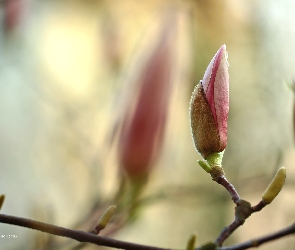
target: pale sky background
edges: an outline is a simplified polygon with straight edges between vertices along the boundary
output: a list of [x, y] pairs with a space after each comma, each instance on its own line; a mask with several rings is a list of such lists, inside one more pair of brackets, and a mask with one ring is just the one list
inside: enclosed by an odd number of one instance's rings
[[[118, 182], [118, 168], [115, 127], [122, 117], [125, 105], [136, 83], [134, 79], [160, 36], [161, 27], [166, 16], [172, 13], [177, 23], [175, 30], [173, 73], [173, 94], [167, 122], [165, 141], [160, 157], [153, 169], [144, 197], [149, 197], [169, 190], [168, 195], [145, 206], [136, 221], [111, 237], [139, 243], [163, 247], [184, 248], [188, 237], [196, 231], [199, 244], [215, 239], [223, 227], [231, 223], [234, 215], [234, 206], [228, 194], [212, 180], [196, 163], [201, 158], [195, 150], [190, 136], [188, 112], [189, 99], [194, 86], [202, 77], [209, 62], [223, 43], [227, 45], [230, 81], [230, 111], [228, 129], [228, 144], [224, 158], [224, 168], [229, 180], [235, 185], [241, 196], [255, 205], [279, 166], [284, 165], [287, 169], [287, 182], [281, 193], [272, 204], [259, 213], [252, 215], [242, 228], [238, 229], [225, 244], [238, 243], [279, 229], [292, 223], [295, 219], [294, 189], [295, 185], [295, 163], [293, 127], [293, 93], [290, 86], [295, 78], [295, 2], [290, 0], [280, 1], [254, 0], [187, 1], [167, 0], [141, 1], [130, 0], [114, 1], [80, 1], [12, 0], [16, 5], [10, 13], [1, 2], [0, 60], [0, 192], [6, 194], [6, 200], [1, 212], [38, 220], [70, 228], [85, 216], [95, 202], [102, 201], [114, 195]], [[17, 239], [0, 239], [2, 249], [16, 249], [20, 246], [24, 249], [45, 248], [46, 237], [30, 230], [0, 224], [0, 234], [17, 235]], [[284, 249], [295, 250], [295, 238], [290, 237], [258, 248], [263, 250]], [[7, 12], [15, 22], [15, 26], [7, 26]]]

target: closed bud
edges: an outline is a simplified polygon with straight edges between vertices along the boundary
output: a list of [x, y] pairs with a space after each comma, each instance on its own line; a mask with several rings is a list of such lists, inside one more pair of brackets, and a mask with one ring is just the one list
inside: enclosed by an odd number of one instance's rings
[[116, 206], [114, 205], [112, 205], [102, 214], [97, 223], [97, 226], [90, 232], [97, 235], [100, 231], [106, 227], [112, 218], [116, 209]]
[[3, 6], [4, 12], [4, 27], [6, 32], [11, 32], [15, 29], [20, 25], [22, 20], [24, 16], [24, 12], [26, 12], [26, 9], [28, 5], [28, 1], [26, 0], [5, 0], [4, 2], [3, 0], [4, 8]]
[[217, 250], [219, 248], [216, 244], [212, 242], [207, 242], [209, 243], [206, 243], [199, 247], [201, 248], [198, 249], [203, 250]]
[[286, 174], [286, 169], [285, 167], [281, 167], [278, 171], [273, 179], [264, 192], [262, 196], [262, 200], [267, 204], [270, 204], [279, 193], [281, 190], [285, 182]]
[[5, 199], [5, 195], [1, 195], [0, 198], [0, 211], [2, 207]]
[[113, 216], [116, 208], [117, 207], [113, 205], [111, 206], [103, 213], [98, 222], [98, 226], [102, 229], [105, 228]]
[[187, 243], [186, 250], [194, 250], [195, 248], [197, 236], [195, 235], [196, 234], [192, 235], [189, 239]]
[[211, 154], [221, 152], [225, 149], [227, 142], [227, 124], [229, 108], [229, 84], [228, 65], [227, 58], [226, 47], [224, 44], [214, 56], [205, 72], [203, 79], [195, 88], [192, 95], [190, 103], [190, 118], [191, 130], [194, 143], [197, 150], [203, 157], [205, 159]]
[[120, 133], [118, 146], [119, 156], [119, 163], [127, 175], [132, 179], [140, 179], [148, 176], [150, 170], [153, 164], [159, 155], [164, 138], [167, 117], [173, 80], [171, 76], [173, 65], [173, 48], [171, 43], [175, 30], [171, 23], [167, 22], [160, 35], [157, 43], [154, 47], [138, 75], [137, 82], [138, 89], [129, 89], [133, 93], [132, 100], [126, 110]]

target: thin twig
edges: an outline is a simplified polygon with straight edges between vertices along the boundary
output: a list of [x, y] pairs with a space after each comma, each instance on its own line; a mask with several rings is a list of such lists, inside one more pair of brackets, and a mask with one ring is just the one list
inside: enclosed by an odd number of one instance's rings
[[226, 189], [229, 193], [231, 195], [232, 199], [236, 205], [235, 212], [235, 220], [228, 226], [224, 228], [215, 241], [216, 246], [222, 246], [223, 242], [240, 226], [244, 224], [245, 220], [251, 213], [252, 212], [250, 203], [240, 199], [240, 197], [234, 186], [226, 179], [223, 168], [221, 167], [214, 167], [210, 173], [213, 181], [214, 181], [226, 188]]
[[217, 166], [213, 168], [212, 169], [210, 173], [211, 176], [213, 181], [214, 181], [226, 188], [226, 189], [229, 193], [231, 195], [232, 199], [236, 205], [239, 202], [240, 198], [240, 197], [237, 191], [233, 185], [226, 179], [224, 171], [222, 167], [218, 166]]
[[215, 179], [213, 180], [215, 181], [219, 184], [225, 187], [231, 196], [233, 201], [236, 205], [240, 199], [239, 195], [234, 186], [226, 179], [225, 175], [221, 175], [223, 176], [219, 176]]
[[215, 244], [219, 246], [222, 246], [223, 242], [240, 226], [244, 224], [245, 220], [253, 213], [253, 210], [250, 203], [247, 201], [240, 199], [237, 204], [236, 208], [235, 209], [235, 218], [234, 222], [229, 225], [229, 226], [224, 228], [218, 237], [215, 241]]
[[252, 207], [252, 212], [255, 213], [253, 212], [258, 212], [262, 210], [267, 204], [262, 200], [257, 204], [257, 205]]
[[130, 250], [168, 250], [170, 249], [143, 245], [121, 241], [113, 239], [107, 237], [99, 236], [86, 232], [82, 231], [69, 229], [41, 222], [19, 217], [2, 214], [0, 214], [0, 223], [2, 223], [24, 227], [32, 229], [63, 237], [71, 238], [77, 241], [82, 242], [86, 242], [101, 246], [113, 247], [114, 248]]
[[240, 226], [244, 223], [243, 221], [235, 219], [229, 226], [224, 228], [218, 237], [215, 241], [215, 244], [219, 246], [221, 246], [224, 241]]
[[233, 246], [227, 247], [222, 247], [218, 249], [221, 250], [241, 250], [258, 247], [259, 246], [265, 243], [284, 237], [288, 235], [295, 234], [295, 223], [288, 227], [271, 234], [267, 235], [268, 236], [263, 236], [259, 238], [253, 239], [243, 243], [237, 244]]
[[[83, 231], [73, 230], [53, 225], [32, 220], [19, 217], [2, 214], [0, 214], [0, 223], [2, 223], [24, 227], [44, 232], [63, 237], [68, 237], [80, 242], [86, 242], [95, 244], [95, 245], [111, 247], [120, 249], [133, 250], [168, 250], [170, 249], [143, 245], [121, 241], [105, 237], [99, 236], [94, 235]], [[255, 239], [250, 240], [246, 242], [227, 247], [217, 248], [220, 250], [242, 250], [257, 247], [263, 244], [295, 233], [295, 223], [290, 226], [274, 233]], [[232, 225], [232, 228], [236, 228], [236, 225]]]

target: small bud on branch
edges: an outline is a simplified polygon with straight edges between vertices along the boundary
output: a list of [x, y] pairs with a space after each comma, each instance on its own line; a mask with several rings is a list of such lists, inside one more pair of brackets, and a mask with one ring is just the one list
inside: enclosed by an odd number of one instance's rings
[[97, 225], [94, 230], [91, 231], [91, 233], [95, 234], [99, 234], [99, 232], [107, 226], [113, 216], [116, 209], [116, 206], [112, 205], [103, 213], [98, 221]]
[[191, 236], [190, 237], [187, 243], [186, 250], [194, 250], [195, 248], [195, 246], [197, 237], [195, 234]]
[[199, 248], [197, 249], [204, 250], [216, 250], [218, 247], [215, 243], [211, 242], [207, 242], [209, 243], [206, 243]]
[[0, 198], [0, 211], [2, 207], [5, 199], [5, 195], [1, 195]]
[[278, 171], [273, 179], [265, 191], [262, 196], [262, 200], [267, 204], [270, 204], [279, 193], [281, 190], [285, 182], [286, 174], [286, 169], [285, 167], [281, 167]]

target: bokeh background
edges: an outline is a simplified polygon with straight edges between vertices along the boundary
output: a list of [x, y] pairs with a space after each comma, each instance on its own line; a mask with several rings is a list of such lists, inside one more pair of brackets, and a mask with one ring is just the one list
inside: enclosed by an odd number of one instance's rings
[[[195, 151], [190, 134], [188, 111], [190, 96], [195, 85], [202, 77], [209, 62], [222, 44], [226, 44], [229, 55], [230, 93], [230, 110], [228, 130], [228, 143], [223, 164], [228, 178], [235, 186], [243, 198], [248, 200], [254, 205], [260, 201], [261, 195], [280, 165], [287, 167], [287, 178], [285, 186], [280, 194], [271, 205], [249, 218], [245, 224], [232, 235], [225, 245], [237, 243], [275, 231], [295, 221], [295, 162], [293, 124], [294, 97], [292, 88], [295, 77], [295, 2], [291, 0], [279, 1], [253, 0], [228, 1], [202, 0], [103, 1], [97, 0], [7, 0], [0, 3], [0, 178], [0, 192], [7, 196], [1, 212], [72, 228], [92, 212], [93, 204], [107, 204], [118, 188], [119, 165], [117, 157], [117, 127], [136, 84], [135, 77], [160, 38], [168, 16], [173, 20], [173, 55], [172, 94], [167, 120], [164, 143], [160, 155], [154, 165], [142, 197], [145, 202], [135, 220], [115, 230], [113, 238], [161, 247], [184, 248], [188, 237], [195, 232], [198, 236], [198, 245], [215, 239], [224, 226], [232, 222], [234, 215], [234, 205], [223, 188], [210, 180], [210, 176], [198, 166], [197, 161], [201, 157]], [[77, 244], [26, 229], [7, 225], [0, 225], [0, 234], [18, 236], [0, 238], [1, 249], [73, 249]], [[295, 249], [295, 238], [289, 237], [260, 247], [264, 250], [281, 249]]]

